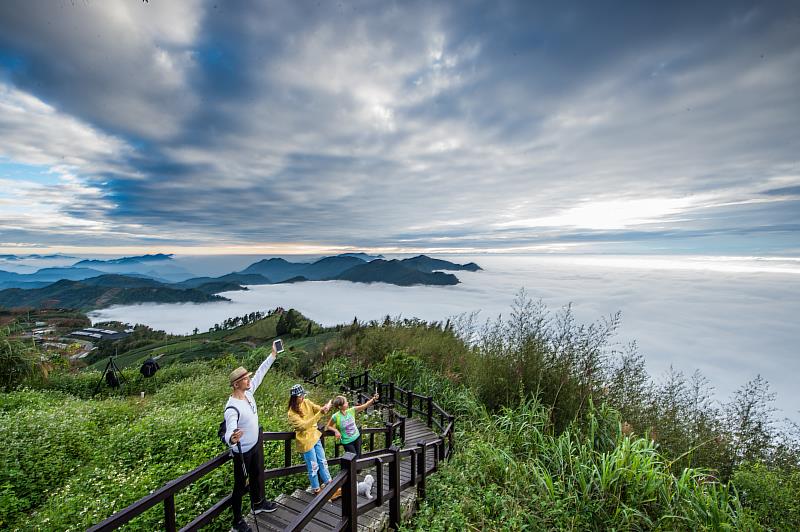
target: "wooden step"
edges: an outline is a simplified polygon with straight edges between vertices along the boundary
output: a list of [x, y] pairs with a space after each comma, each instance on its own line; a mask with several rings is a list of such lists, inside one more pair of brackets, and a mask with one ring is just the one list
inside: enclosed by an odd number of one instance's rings
[[[262, 513], [257, 516], [259, 530], [263, 532], [283, 530], [287, 526], [314, 500], [314, 495], [300, 489], [289, 495], [283, 493], [276, 500], [279, 506], [274, 513]], [[327, 502], [304, 529], [311, 532], [325, 532], [338, 529], [341, 525], [342, 513], [341, 501]], [[385, 500], [383, 506], [374, 508], [358, 517], [358, 528], [360, 532], [373, 532], [385, 530], [388, 523], [389, 501]], [[417, 448], [417, 443], [439, 439], [438, 435], [421, 420], [413, 418], [406, 421], [406, 436], [404, 448]], [[401, 493], [401, 504], [404, 516], [409, 516], [416, 504], [416, 487], [412, 486]], [[401, 483], [409, 482], [411, 465], [406, 457], [401, 461], [400, 468]], [[429, 474], [435, 463], [434, 457], [437, 450], [432, 446], [427, 450], [425, 462]], [[384, 494], [389, 490], [389, 464], [383, 464], [383, 478]], [[359, 482], [368, 473], [376, 477], [375, 467], [359, 471]], [[251, 528], [257, 530], [251, 513], [247, 518]], [[358, 496], [359, 506], [370, 501], [365, 497]], [[373, 489], [373, 501], [377, 494], [377, 485]]]

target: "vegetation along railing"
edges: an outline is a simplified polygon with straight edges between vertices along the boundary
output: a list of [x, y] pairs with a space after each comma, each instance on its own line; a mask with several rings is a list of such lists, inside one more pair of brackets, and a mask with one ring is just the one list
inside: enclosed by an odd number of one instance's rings
[[[356, 531], [358, 516], [389, 501], [389, 526], [396, 529], [400, 519], [400, 493], [411, 486], [416, 486], [419, 497], [424, 498], [427, 475], [438, 470], [438, 462], [451, 456], [454, 444], [454, 418], [433, 401], [432, 396], [425, 396], [400, 388], [392, 382], [384, 383], [373, 378], [366, 372], [346, 378], [342, 386], [345, 390], [356, 394], [358, 403], [364, 403], [376, 390], [380, 395], [379, 407], [388, 408], [389, 418], [384, 427], [362, 428], [361, 433], [369, 443], [369, 451], [357, 458], [351, 452], [339, 457], [341, 445], [335, 444], [334, 458], [328, 461], [329, 465], [340, 465], [340, 471], [334, 478], [295, 519], [285, 530], [290, 531], [300, 530], [314, 518], [338, 487], [342, 488], [342, 518], [337, 526], [339, 530]], [[92, 527], [88, 531], [96, 532], [113, 530], [127, 523], [144, 512], [162, 503], [164, 512], [164, 529], [170, 532], [177, 531], [175, 504], [175, 496], [179, 491], [206, 476], [232, 459], [231, 453], [227, 451], [172, 481]], [[284, 467], [265, 470], [265, 480], [307, 473], [305, 464], [292, 464], [294, 432], [263, 432], [263, 442], [284, 442]], [[437, 439], [418, 443], [416, 447], [401, 448], [393, 444], [396, 436], [405, 442], [406, 419], [416, 416], [424, 420], [438, 435]], [[358, 471], [375, 467], [377, 497], [358, 506], [357, 497]], [[181, 528], [181, 532], [198, 530], [219, 516], [232, 503], [228, 495]], [[400, 465], [404, 459], [410, 460], [411, 476], [406, 482], [401, 482]], [[428, 468], [425, 461], [430, 447], [435, 448], [433, 466]], [[376, 435], [384, 435], [383, 447], [375, 449]], [[384, 465], [388, 465], [388, 490], [384, 491]], [[317, 373], [306, 381], [315, 384], [321, 374]], [[324, 431], [322, 437], [331, 436], [332, 432]]]

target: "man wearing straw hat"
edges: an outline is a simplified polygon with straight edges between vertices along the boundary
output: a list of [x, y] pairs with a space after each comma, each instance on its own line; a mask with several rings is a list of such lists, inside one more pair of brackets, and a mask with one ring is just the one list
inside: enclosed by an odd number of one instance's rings
[[255, 373], [248, 372], [244, 367], [238, 367], [229, 374], [229, 381], [233, 390], [225, 406], [224, 415], [226, 427], [224, 439], [232, 447], [234, 462], [234, 486], [231, 500], [233, 513], [233, 530], [243, 532], [252, 530], [242, 518], [241, 505], [242, 498], [247, 489], [246, 484], [245, 471], [250, 480], [249, 485], [250, 500], [254, 514], [276, 511], [277, 507], [275, 503], [264, 499], [264, 462], [262, 432], [258, 419], [256, 403], [253, 395], [277, 357], [276, 347], [273, 343], [271, 354], [261, 363]]

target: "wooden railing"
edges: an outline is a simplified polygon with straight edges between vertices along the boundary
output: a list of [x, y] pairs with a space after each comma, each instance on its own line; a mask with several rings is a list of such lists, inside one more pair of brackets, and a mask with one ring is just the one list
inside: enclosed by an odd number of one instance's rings
[[[347, 388], [357, 394], [359, 403], [369, 399], [376, 391], [380, 397], [379, 404], [388, 406], [393, 417], [403, 420], [417, 416], [425, 420], [427, 426], [439, 434], [442, 441], [437, 446], [439, 456], [443, 459], [449, 456], [452, 451], [454, 443], [454, 417], [448, 413], [433, 401], [433, 397], [415, 393], [411, 390], [406, 390], [396, 385], [392, 382], [384, 383], [372, 377], [366, 370], [364, 373], [350, 376], [347, 380]], [[315, 384], [317, 379], [321, 374], [317, 373], [308, 381]], [[400, 439], [405, 440], [405, 425], [401, 429]], [[397, 410], [404, 411], [405, 415], [400, 414]]]
[[[356, 532], [358, 516], [389, 501], [389, 526], [395, 530], [400, 522], [400, 493], [411, 486], [416, 486], [420, 499], [425, 497], [426, 476], [438, 469], [439, 462], [452, 454], [454, 442], [454, 419], [430, 398], [396, 386], [392, 383], [382, 383], [365, 372], [359, 375], [350, 376], [343, 387], [356, 394], [358, 403], [365, 402], [376, 389], [381, 397], [379, 405], [389, 408], [390, 419], [383, 427], [361, 428], [362, 438], [368, 435], [369, 451], [358, 457], [351, 453], [339, 456], [340, 444], [335, 444], [334, 457], [328, 461], [329, 465], [339, 465], [341, 470], [285, 530], [290, 531], [300, 530], [314, 518], [338, 487], [342, 488], [342, 518], [336, 529]], [[162, 503], [164, 512], [164, 529], [170, 532], [177, 531], [175, 497], [177, 492], [204, 477], [231, 460], [232, 454], [228, 450], [158, 489], [88, 529], [92, 532], [115, 530], [150, 509]], [[294, 432], [263, 432], [263, 442], [282, 441], [284, 446], [284, 467], [265, 470], [265, 480], [307, 473], [305, 464], [292, 465]], [[437, 426], [438, 437], [431, 441], [419, 442], [416, 447], [403, 449], [394, 444], [396, 436], [405, 441], [407, 419], [413, 417], [415, 413], [425, 418], [429, 427]], [[375, 466], [377, 497], [361, 505], [357, 504], [358, 471]], [[181, 528], [181, 532], [194, 531], [209, 523], [231, 505], [231, 498], [229, 494]], [[410, 460], [411, 476], [405, 483], [400, 481], [400, 464], [403, 459]], [[432, 468], [425, 466], [429, 447], [435, 447]], [[389, 486], [386, 492], [383, 487], [384, 465], [388, 465]], [[384, 434], [384, 448], [375, 449], [375, 436]], [[305, 380], [316, 384], [320, 372]], [[331, 431], [323, 431], [323, 445], [325, 436], [334, 436]], [[405, 410], [406, 416], [396, 411]]]

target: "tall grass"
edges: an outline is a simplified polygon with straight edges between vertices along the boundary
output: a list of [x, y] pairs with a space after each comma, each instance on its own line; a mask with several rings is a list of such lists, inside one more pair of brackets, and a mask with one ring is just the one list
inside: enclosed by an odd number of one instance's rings
[[459, 434], [459, 449], [452, 459], [428, 484], [428, 497], [408, 529], [425, 530], [481, 529], [486, 530], [617, 530], [647, 529], [664, 530], [738, 530], [757, 529], [758, 525], [743, 508], [736, 494], [727, 486], [710, 479], [705, 470], [687, 468], [677, 476], [673, 475], [669, 463], [651, 440], [623, 434], [617, 413], [608, 408], [590, 406], [584, 423], [572, 425], [558, 434], [553, 433], [549, 411], [536, 401], [528, 400], [490, 415], [478, 410]]
[[[763, 487], [766, 482], [735, 474], [748, 463], [764, 464], [767, 469], [753, 473], [768, 478], [783, 478], [800, 469], [800, 438], [794, 438], [775, 419], [768, 385], [760, 376], [746, 384], [725, 404], [714, 403], [710, 383], [700, 372], [688, 376], [674, 369], [657, 382], [646, 373], [644, 359], [634, 344], [620, 346], [613, 341], [621, 320], [617, 313], [587, 325], [577, 323], [569, 306], [553, 313], [521, 291], [508, 318], [481, 323], [471, 314], [443, 323], [385, 319], [382, 323], [351, 324], [327, 351], [327, 359], [347, 358], [351, 364], [369, 366], [384, 378], [422, 392], [450, 398], [468, 392], [473, 400], [450, 404], [460, 419], [499, 415], [527, 401], [536, 401], [546, 419], [542, 433], [555, 439], [546, 443], [566, 457], [578, 452], [579, 460], [563, 460], [578, 483], [551, 499], [541, 498], [545, 507], [570, 508], [573, 521], [557, 523], [568, 528], [602, 526], [684, 528], [683, 522], [710, 527], [756, 526], [746, 517], [751, 510], [758, 521], [766, 505], [753, 502], [779, 497], [768, 490], [741, 500], [733, 493], [741, 482]], [[641, 499], [618, 498], [636, 492], [630, 481], [622, 494], [607, 494], [607, 471], [621, 471], [591, 454], [599, 449], [612, 453], [612, 446], [600, 446], [596, 438], [603, 433], [606, 441], [614, 441], [613, 456], [629, 469], [649, 459], [658, 473], [660, 492], [645, 492]], [[519, 523], [519, 527], [555, 526], [550, 521], [522, 522], [515, 511], [526, 507], [502, 481], [486, 484], [487, 495], [477, 494], [482, 505], [502, 507], [504, 523]], [[478, 428], [478, 437], [471, 466], [480, 479], [496, 470], [519, 473], [519, 466], [510, 464], [508, 449], [485, 441]], [[590, 463], [597, 469], [603, 493], [620, 503], [610, 511], [620, 522], [604, 517], [593, 522], [584, 516], [609, 509], [586, 495], [598, 485], [583, 474]], [[624, 443], [604, 432], [591, 431], [598, 407], [618, 413], [619, 430], [631, 442], [627, 451]], [[466, 516], [473, 503], [454, 494], [459, 503], [446, 515], [467, 527], [482, 527], [483, 518], [478, 510]], [[540, 466], [523, 474], [541, 475], [546, 488], [567, 473]], [[592, 447], [587, 449], [575, 430], [592, 437]], [[532, 440], [531, 447], [543, 447], [535, 432], [524, 431]], [[647, 487], [653, 480], [646, 475], [640, 479]], [[769, 477], [766, 472], [780, 472], [779, 477]]]

